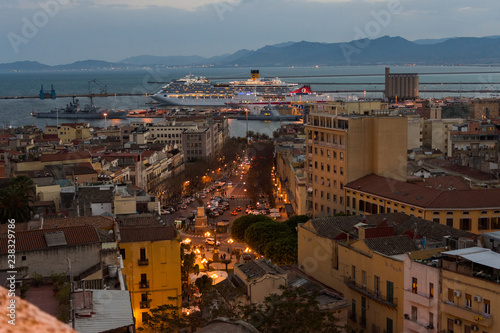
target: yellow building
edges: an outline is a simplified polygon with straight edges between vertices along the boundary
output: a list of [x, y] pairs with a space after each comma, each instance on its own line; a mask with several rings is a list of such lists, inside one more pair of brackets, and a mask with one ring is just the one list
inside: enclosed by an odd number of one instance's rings
[[180, 237], [176, 230], [173, 226], [149, 226], [147, 227], [132, 227], [120, 228], [120, 241], [119, 245], [124, 265], [123, 273], [126, 277], [127, 288], [130, 292], [133, 312], [136, 319], [136, 327], [140, 327], [148, 315], [149, 309], [165, 304], [180, 307], [182, 301], [181, 282]]
[[330, 217], [313, 219], [298, 226], [298, 267], [305, 273], [343, 294], [350, 304], [349, 319], [349, 331], [364, 332], [404, 332], [404, 254], [409, 252], [416, 253], [424, 246], [442, 246], [444, 235], [455, 238], [474, 236], [466, 232], [402, 214], [384, 214], [380, 215]]
[[500, 229], [500, 189], [456, 190], [431, 188], [375, 175], [369, 175], [351, 182], [345, 186], [346, 203], [345, 207], [347, 214], [371, 214], [400, 212], [477, 234]]
[[500, 315], [500, 276], [499, 272], [500, 266], [500, 254], [484, 248], [474, 247], [453, 251], [441, 252], [442, 257], [439, 261], [441, 265], [441, 285], [440, 306], [440, 323], [439, 332], [452, 332], [456, 333], [477, 332], [489, 333], [500, 332], [500, 323], [497, 319]]
[[337, 116], [329, 111], [322, 113], [311, 113], [307, 118], [305, 128], [307, 149], [306, 153], [307, 181], [307, 213], [315, 217], [330, 216], [345, 210], [345, 202], [344, 185], [364, 176], [372, 173], [400, 180], [406, 180], [407, 172], [407, 137], [408, 121], [406, 117]]
[[59, 125], [58, 130], [58, 137], [62, 144], [70, 143], [74, 140], [80, 140], [92, 137], [91, 136], [90, 125], [83, 123], [68, 123]]

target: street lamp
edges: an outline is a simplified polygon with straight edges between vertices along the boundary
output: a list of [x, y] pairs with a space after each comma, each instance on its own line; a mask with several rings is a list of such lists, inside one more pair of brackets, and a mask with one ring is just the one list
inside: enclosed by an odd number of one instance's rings
[[105, 129], [107, 127], [106, 122], [107, 124], [107, 113], [102, 114], [104, 115], [105, 119]]
[[230, 250], [230, 259], [232, 259], [232, 244], [234, 241], [231, 237], [228, 241]]

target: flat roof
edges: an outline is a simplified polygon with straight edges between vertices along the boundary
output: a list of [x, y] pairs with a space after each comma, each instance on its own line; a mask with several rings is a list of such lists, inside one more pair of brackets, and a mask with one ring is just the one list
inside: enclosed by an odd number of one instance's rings
[[469, 248], [443, 252], [441, 253], [445, 255], [461, 257], [474, 263], [480, 264], [484, 266], [491, 267], [496, 269], [500, 269], [500, 254], [493, 251], [489, 249], [478, 247], [473, 247]]

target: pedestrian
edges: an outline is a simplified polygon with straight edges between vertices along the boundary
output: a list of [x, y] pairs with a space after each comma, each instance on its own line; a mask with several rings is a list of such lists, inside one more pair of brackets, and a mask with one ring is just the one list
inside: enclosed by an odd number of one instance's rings
[[229, 255], [230, 253], [230, 248], [228, 246], [227, 251]]

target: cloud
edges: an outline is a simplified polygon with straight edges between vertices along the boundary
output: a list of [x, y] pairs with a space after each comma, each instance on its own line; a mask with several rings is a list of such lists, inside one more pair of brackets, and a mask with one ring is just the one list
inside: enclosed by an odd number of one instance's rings
[[227, 1], [213, 0], [146, 0], [93, 0], [93, 5], [97, 7], [104, 6], [110, 6], [130, 8], [136, 8], [141, 9], [153, 7], [166, 7], [187, 10], [192, 11], [204, 6], [211, 5], [222, 2], [233, 5], [237, 4], [241, 1], [237, 0], [229, 0]]

